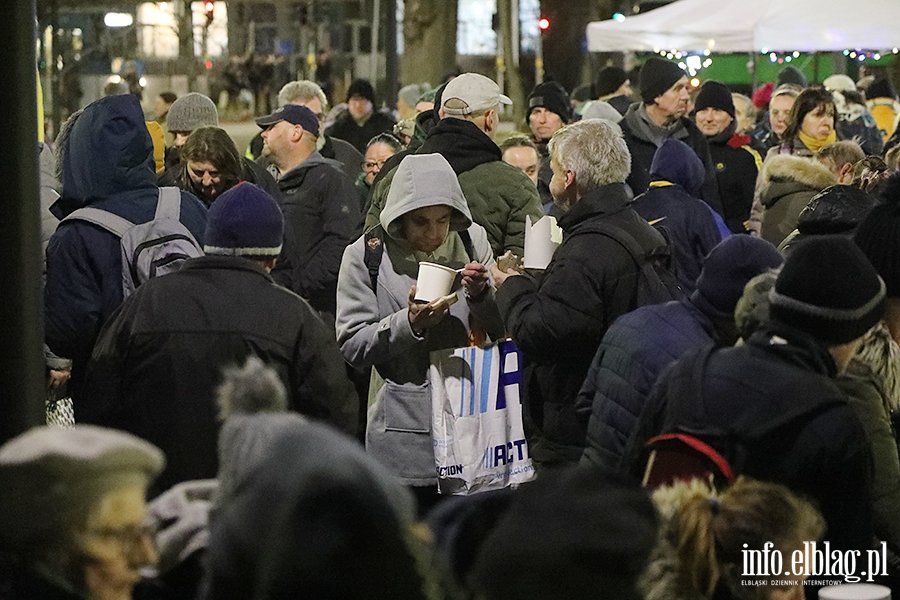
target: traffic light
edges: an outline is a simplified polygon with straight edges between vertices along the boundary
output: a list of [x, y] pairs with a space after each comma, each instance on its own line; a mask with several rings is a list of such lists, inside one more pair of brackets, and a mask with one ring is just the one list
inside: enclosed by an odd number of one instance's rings
[[549, 29], [550, 25], [550, 21], [549, 19], [545, 17], [541, 17], [538, 21], [538, 26], [541, 32], [544, 32]]
[[211, 0], [206, 0], [204, 3], [204, 9], [207, 21], [207, 24], [211, 24], [213, 20], [214, 16], [214, 2]]

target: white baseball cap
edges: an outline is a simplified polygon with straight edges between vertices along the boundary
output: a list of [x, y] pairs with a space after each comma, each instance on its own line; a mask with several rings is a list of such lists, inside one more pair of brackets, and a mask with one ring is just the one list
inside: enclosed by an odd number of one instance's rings
[[[466, 115], [492, 108], [499, 104], [512, 105], [511, 99], [501, 93], [498, 85], [488, 77], [475, 73], [465, 73], [455, 78], [448, 83], [443, 92], [441, 109], [445, 115]], [[446, 103], [451, 100], [456, 100], [449, 108]]]

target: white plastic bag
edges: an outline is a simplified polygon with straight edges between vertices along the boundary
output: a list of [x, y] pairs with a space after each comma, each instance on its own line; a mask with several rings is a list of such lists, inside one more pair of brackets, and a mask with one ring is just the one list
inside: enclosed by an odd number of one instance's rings
[[471, 347], [431, 352], [430, 380], [432, 395], [432, 424], [435, 458], [440, 493], [462, 495], [520, 485], [534, 478], [534, 471], [523, 429], [521, 396], [522, 378], [522, 358], [513, 341], [505, 340], [483, 348]]

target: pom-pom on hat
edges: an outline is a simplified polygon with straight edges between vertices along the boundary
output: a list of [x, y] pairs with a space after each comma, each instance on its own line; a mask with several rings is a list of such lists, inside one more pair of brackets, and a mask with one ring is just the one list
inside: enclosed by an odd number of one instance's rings
[[727, 113], [733, 118], [735, 117], [735, 109], [733, 99], [730, 91], [727, 86], [717, 81], [709, 80], [703, 84], [696, 99], [695, 106], [695, 111], [698, 112], [707, 108], [712, 108], [721, 110]]
[[211, 99], [202, 94], [194, 92], [180, 97], [170, 106], [166, 119], [166, 126], [170, 132], [191, 132], [201, 127], [219, 127], [217, 108]]
[[645, 103], [650, 104], [654, 102], [656, 98], [662, 95], [687, 74], [673, 62], [659, 58], [650, 57], [641, 68], [639, 77], [641, 97]]
[[846, 236], [824, 235], [809, 238], [798, 243], [789, 255], [770, 295], [770, 320], [782, 323], [804, 332], [829, 346], [845, 344], [863, 335], [883, 317], [885, 302], [885, 284], [859, 247]]
[[212, 255], [259, 257], [277, 257], [281, 252], [284, 229], [284, 218], [278, 203], [267, 193], [251, 183], [242, 182], [222, 194], [209, 209], [204, 240], [204, 253]]

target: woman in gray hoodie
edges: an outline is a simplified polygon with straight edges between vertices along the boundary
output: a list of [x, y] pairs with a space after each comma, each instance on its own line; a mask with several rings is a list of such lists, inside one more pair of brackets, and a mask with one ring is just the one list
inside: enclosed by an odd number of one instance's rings
[[[430, 351], [467, 346], [471, 327], [478, 327], [494, 340], [503, 336], [503, 328], [487, 272], [494, 260], [484, 229], [473, 221], [455, 174], [446, 159], [437, 154], [406, 156], [396, 171], [380, 221], [381, 236], [364, 235], [345, 249], [338, 279], [336, 328], [338, 342], [345, 359], [355, 367], [374, 367], [370, 384], [366, 450], [406, 484], [416, 488], [435, 487], [437, 481], [431, 433], [431, 396], [428, 381]], [[456, 293], [460, 301], [451, 306], [414, 303], [416, 277], [420, 260], [462, 270], [461, 287]], [[380, 256], [376, 278], [370, 274], [366, 248]], [[420, 500], [427, 500], [434, 494], [419, 489]]]

